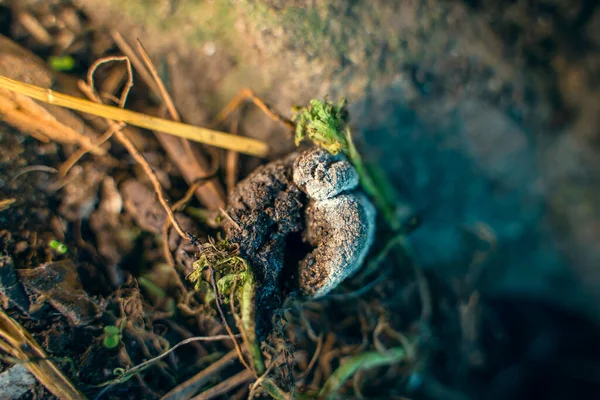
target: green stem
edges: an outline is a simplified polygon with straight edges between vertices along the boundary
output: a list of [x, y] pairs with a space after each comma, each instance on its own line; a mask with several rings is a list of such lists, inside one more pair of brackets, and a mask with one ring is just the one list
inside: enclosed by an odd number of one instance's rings
[[394, 208], [387, 200], [387, 197], [383, 194], [375, 181], [370, 174], [367, 168], [355, 146], [352, 137], [349, 127], [347, 125], [345, 133], [348, 148], [346, 154], [358, 173], [362, 188], [364, 189], [366, 193], [372, 197], [376, 206], [382, 213], [384, 218], [393, 230], [399, 229], [399, 224], [395, 217]]
[[251, 271], [248, 270], [246, 278], [242, 288], [240, 303], [242, 326], [245, 332], [245, 336], [247, 339], [251, 357], [257, 374], [260, 375], [264, 373], [265, 367], [260, 347], [257, 341], [255, 326], [254, 299], [255, 295], [255, 284], [254, 277]]
[[275, 400], [289, 400], [290, 397], [274, 383], [271, 379], [267, 378], [265, 378], [262, 382], [262, 386], [269, 396], [270, 396]]
[[358, 371], [400, 362], [404, 359], [406, 354], [403, 348], [391, 348], [385, 353], [380, 353], [375, 351], [363, 353], [348, 359], [339, 367], [333, 373], [326, 381], [318, 396], [319, 399], [331, 399], [335, 397], [342, 385]]

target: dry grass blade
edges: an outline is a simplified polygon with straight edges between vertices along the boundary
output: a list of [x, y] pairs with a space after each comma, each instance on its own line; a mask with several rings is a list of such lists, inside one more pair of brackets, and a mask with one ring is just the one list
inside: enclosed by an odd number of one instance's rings
[[0, 114], [2, 119], [7, 123], [45, 143], [51, 140], [61, 143], [76, 144], [87, 150], [100, 155], [106, 152], [102, 149], [94, 146], [90, 138], [81, 134], [73, 129], [57, 120], [50, 112], [27, 96], [13, 92], [9, 90], [0, 88]]
[[197, 396], [193, 397], [192, 400], [209, 400], [215, 398], [224, 394], [244, 383], [249, 382], [255, 378], [254, 374], [251, 370], [246, 369], [233, 376], [209, 389], [202, 393]]
[[262, 157], [267, 155], [269, 151], [268, 145], [261, 141], [245, 137], [238, 137], [222, 132], [155, 117], [140, 113], [111, 106], [96, 103], [53, 91], [0, 76], [0, 87], [32, 98], [43, 102], [71, 109], [135, 126], [158, 131], [225, 149], [237, 151], [245, 154]]
[[[199, 179], [203, 179], [214, 174], [204, 156], [199, 150], [192, 147], [189, 141], [183, 138], [178, 139], [159, 132], [154, 132], [171, 160], [175, 163], [186, 181], [190, 184]], [[144, 47], [138, 39], [138, 51], [140, 58], [120, 35], [112, 35], [119, 39], [117, 43], [123, 52], [128, 56], [138, 72], [143, 71], [140, 75], [157, 96], [161, 98], [167, 109], [172, 119], [179, 122], [181, 118], [176, 109], [173, 101]], [[225, 195], [222, 187], [217, 179], [210, 179], [205, 186], [199, 187], [196, 193], [199, 200], [210, 210], [214, 210], [225, 205]]]
[[250, 88], [246, 88], [239, 91], [236, 95], [221, 111], [214, 119], [213, 124], [217, 125], [221, 123], [234, 111], [242, 104], [246, 101], [251, 101], [270, 118], [283, 124], [293, 131], [296, 126], [292, 121], [282, 116], [265, 103], [257, 96], [254, 93]]
[[173, 389], [161, 398], [161, 400], [188, 400], [215, 374], [232, 364], [237, 358], [237, 352], [233, 350], [194, 376]]
[[3, 211], [9, 208], [16, 200], [15, 198], [10, 198], [6, 199], [0, 200], [0, 211]]
[[[178, 222], [175, 218], [173, 211], [169, 205], [161, 185], [156, 174], [143, 155], [139, 152], [131, 141], [117, 128], [114, 133], [117, 139], [127, 150], [134, 159], [144, 170], [151, 182], [157, 195], [159, 201], [165, 210], [174, 227], [181, 237], [188, 239], [189, 235], [183, 230]], [[81, 81], [80, 84], [80, 88], [85, 94], [89, 98], [99, 102], [99, 98], [95, 93], [93, 89]], [[110, 126], [118, 125], [112, 121], [108, 121]]]
[[0, 349], [4, 350], [14, 357], [24, 362], [24, 366], [36, 377], [36, 379], [54, 395], [60, 399], [72, 400], [85, 399], [84, 395], [76, 389], [66, 376], [50, 361], [44, 351], [24, 328], [11, 318], [2, 310], [0, 310]]

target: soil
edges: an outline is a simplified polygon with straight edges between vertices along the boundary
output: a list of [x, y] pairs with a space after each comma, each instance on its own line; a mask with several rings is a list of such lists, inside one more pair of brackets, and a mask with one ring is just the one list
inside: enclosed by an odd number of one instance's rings
[[[226, 231], [256, 272], [261, 289], [257, 295], [258, 333], [266, 360], [274, 362], [269, 377], [281, 390], [313, 398], [337, 368], [363, 352], [401, 346], [414, 353], [404, 362], [359, 371], [340, 388], [340, 398], [505, 399], [587, 397], [600, 389], [595, 371], [600, 318], [599, 229], [600, 171], [598, 137], [600, 106], [600, 9], [595, 2], [562, 0], [466, 1], [301, 1], [244, 0], [232, 2], [75, 0], [0, 0], [0, 33], [23, 48], [0, 42], [0, 74], [71, 93], [97, 58], [121, 53], [110, 31], [117, 30], [131, 43], [140, 38], [158, 69], [184, 121], [205, 127], [236, 91], [248, 86], [284, 115], [313, 98], [349, 98], [352, 129], [364, 158], [387, 174], [408, 209], [418, 214], [421, 224], [404, 239], [404, 253], [385, 250], [393, 235], [380, 226], [364, 268], [319, 301], [297, 297], [295, 264], [313, 249], [301, 246], [306, 223], [301, 213], [309, 200], [292, 182], [290, 153], [295, 149], [286, 128], [246, 105], [220, 128], [266, 141], [273, 149], [266, 160], [240, 155], [226, 213], [248, 233], [226, 224]], [[233, 350], [232, 341], [195, 342], [178, 349], [126, 381], [115, 383], [120, 368], [127, 370], [161, 354], [188, 337], [227, 334], [217, 311], [204, 301], [209, 284], [195, 291], [185, 277], [192, 273], [197, 245], [220, 233], [205, 200], [223, 192], [231, 156], [218, 157], [207, 147], [193, 145], [193, 155], [220, 165], [212, 191], [189, 199], [174, 214], [185, 230], [195, 235], [191, 243], [165, 227], [167, 218], [144, 171], [121, 145], [112, 140], [105, 156], [84, 155], [63, 178], [57, 172], [77, 149], [73, 144], [41, 141], [0, 121], [0, 298], [3, 310], [27, 330], [77, 388], [90, 398], [158, 398], [207, 370], [191, 393], [205, 392], [245, 370], [237, 360], [211, 373], [214, 362]], [[174, 156], [164, 138], [131, 128], [127, 134], [148, 160], [173, 205], [203, 173], [179, 170], [188, 158]], [[57, 120], [91, 139], [102, 134], [107, 125], [91, 117], [46, 107]], [[162, 103], [137, 74], [126, 108], [162, 116]], [[97, 82], [114, 97], [123, 86], [124, 68], [112, 66], [98, 70]], [[74, 64], [62, 73], [47, 67], [56, 56], [69, 56]], [[21, 398], [54, 398], [38, 381]], [[103, 342], [108, 325], [120, 329], [118, 345], [109, 349]], [[245, 398], [250, 390], [246, 383], [231, 387], [221, 398]], [[0, 371], [10, 370], [14, 360], [2, 357]], [[231, 327], [236, 319], [225, 309]]]

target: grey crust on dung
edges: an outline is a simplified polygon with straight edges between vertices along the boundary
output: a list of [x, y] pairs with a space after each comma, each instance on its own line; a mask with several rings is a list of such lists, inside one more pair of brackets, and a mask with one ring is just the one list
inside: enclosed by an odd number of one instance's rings
[[226, 222], [225, 229], [228, 239], [239, 245], [240, 255], [248, 261], [257, 280], [256, 305], [257, 334], [262, 341], [269, 332], [271, 316], [281, 303], [281, 286], [280, 277], [286, 258], [286, 242], [294, 233], [301, 233], [302, 240], [312, 248], [297, 265], [297, 272], [290, 274], [298, 278], [297, 286], [306, 297], [322, 297], [359, 269], [374, 239], [376, 212], [369, 200], [356, 189], [359, 179], [356, 171], [343, 155], [332, 155], [322, 149], [314, 148], [300, 154], [294, 153], [283, 159], [271, 162], [258, 168], [238, 184], [230, 196], [227, 211], [233, 222]]
[[369, 200], [361, 193], [355, 191], [346, 194], [342, 194], [330, 199], [311, 202], [307, 209], [305, 239], [316, 248], [299, 263], [299, 277], [300, 287], [303, 293], [314, 298], [322, 297], [339, 285], [342, 281], [355, 273], [361, 266], [374, 240], [375, 228], [376, 210]]
[[359, 178], [357, 172], [343, 154], [333, 155], [320, 148], [314, 148], [305, 152], [298, 156], [294, 164], [294, 170], [293, 175], [294, 183], [298, 186], [311, 198], [315, 200], [323, 200], [331, 198], [339, 194], [356, 188], [359, 183]]

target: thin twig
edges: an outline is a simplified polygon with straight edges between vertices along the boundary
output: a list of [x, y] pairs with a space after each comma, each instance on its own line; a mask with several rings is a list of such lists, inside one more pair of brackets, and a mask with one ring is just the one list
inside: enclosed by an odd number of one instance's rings
[[[184, 205], [188, 203], [196, 190], [206, 182], [207, 177], [206, 179], [200, 179], [193, 183], [188, 189], [183, 197], [172, 205], [172, 210], [175, 212], [179, 211]], [[167, 263], [173, 267], [175, 266], [175, 262], [171, 253], [169, 246], [169, 229], [171, 225], [171, 220], [166, 218], [163, 228], [162, 232], [163, 236], [163, 252], [165, 256]]]
[[149, 365], [165, 357], [178, 348], [184, 345], [197, 341], [204, 341], [208, 342], [212, 341], [235, 340], [236, 336], [226, 335], [216, 335], [214, 336], [199, 336], [190, 338], [183, 340], [168, 350], [158, 356], [143, 362], [128, 370], [126, 374], [132, 374], [137, 371], [145, 368]]
[[301, 380], [307, 377], [316, 363], [321, 353], [323, 342], [323, 336], [324, 335], [320, 334], [317, 341], [317, 346], [312, 358], [311, 359], [307, 367], [303, 373], [297, 378], [297, 380]]
[[252, 90], [248, 88], [244, 88], [220, 111], [214, 119], [211, 126], [216, 126], [220, 124], [245, 101], [250, 100], [270, 118], [283, 124], [292, 130], [292, 131], [296, 129], [296, 125], [290, 120], [284, 117], [279, 114], [265, 103], [257, 96], [256, 96]]
[[253, 371], [246, 369], [233, 376], [209, 389], [202, 393], [197, 396], [193, 397], [192, 400], [209, 400], [224, 394], [238, 386], [255, 378]]
[[241, 232], [242, 230], [242, 229], [238, 223], [222, 208], [219, 208], [220, 213], [235, 226], [237, 230]]
[[140, 55], [144, 64], [151, 76], [156, 86], [157, 86], [158, 94], [165, 105], [172, 119], [176, 121], [181, 121], [180, 116], [175, 107], [174, 103], [165, 86], [162, 80], [159, 76], [152, 62], [149, 57], [147, 52], [139, 39], [137, 39], [138, 52]]
[[161, 398], [161, 400], [186, 400], [192, 397], [195, 392], [199, 389], [214, 375], [230, 365], [238, 358], [236, 350], [232, 350], [217, 361], [212, 363], [207, 367], [191, 378], [180, 384], [174, 388]]
[[58, 172], [55, 168], [46, 166], [44, 165], [31, 165], [33, 166], [28, 166], [21, 169], [8, 181], [12, 182], [17, 179], [21, 176], [28, 173], [33, 172], [45, 172], [54, 174]]
[[[181, 118], [177, 110], [171, 97], [158, 73], [147, 52], [139, 39], [137, 39], [137, 43], [138, 51], [147, 70], [151, 76], [158, 92], [155, 92], [161, 99], [165, 105], [172, 120], [180, 122]], [[189, 158], [194, 159], [196, 158], [190, 144], [186, 139], [180, 138], [180, 140]]]
[[[81, 148], [72, 154], [61, 166], [58, 171], [60, 176], [65, 177], [70, 169], [87, 153], [91, 150]], [[94, 145], [97, 149], [99, 147], [111, 138], [117, 130], [121, 130], [127, 125], [122, 122], [114, 124], [110, 124], [107, 130], [103, 134], [97, 141]]]
[[[174, 227], [181, 237], [189, 239], [189, 234], [184, 231], [177, 220], [175, 218], [173, 211], [169, 205], [157, 175], [143, 155], [136, 148], [129, 138], [127, 138], [121, 131], [116, 130], [114, 134], [117, 139], [128, 151], [134, 160], [142, 167], [152, 184], [157, 195], [159, 201], [165, 210]], [[100, 100], [94, 90], [82, 81], [79, 81], [79, 89], [89, 98], [97, 102]], [[108, 125], [115, 125], [115, 122], [107, 119]]]
[[154, 93], [158, 93], [158, 89], [149, 72], [144, 68], [144, 64], [118, 31], [111, 30], [110, 34], [113, 39], [121, 51], [128, 57], [138, 73], [139, 73], [142, 79], [150, 88]]
[[95, 72], [101, 65], [112, 62], [121, 61], [125, 62], [127, 69], [128, 75], [128, 79], [125, 87], [119, 100], [119, 107], [124, 108], [126, 101], [130, 91], [133, 86], [133, 72], [130, 60], [125, 56], [110, 56], [96, 60], [88, 70], [87, 76], [87, 80], [88, 86], [95, 88], [94, 76]]

